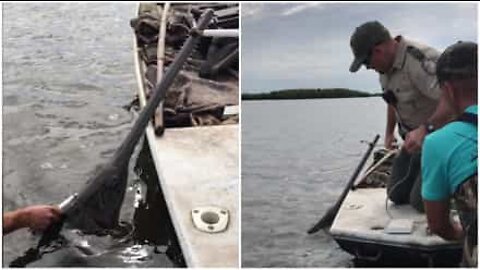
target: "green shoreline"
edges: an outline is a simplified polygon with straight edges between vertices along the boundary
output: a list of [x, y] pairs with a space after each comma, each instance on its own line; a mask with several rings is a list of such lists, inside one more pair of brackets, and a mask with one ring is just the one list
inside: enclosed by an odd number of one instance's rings
[[374, 94], [361, 91], [354, 90], [342, 88], [333, 88], [329, 89], [290, 89], [284, 90], [272, 91], [268, 93], [246, 93], [242, 94], [242, 100], [272, 100], [295, 99], [314, 99], [337, 98], [367, 97], [381, 96], [381, 93], [376, 93]]

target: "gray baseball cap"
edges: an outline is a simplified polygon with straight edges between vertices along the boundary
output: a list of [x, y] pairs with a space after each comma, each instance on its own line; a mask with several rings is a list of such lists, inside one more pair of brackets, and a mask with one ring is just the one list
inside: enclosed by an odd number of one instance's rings
[[390, 33], [382, 24], [377, 21], [369, 21], [357, 27], [351, 37], [350, 41], [350, 45], [355, 58], [354, 59], [350, 67], [350, 72], [354, 72], [358, 71], [361, 66], [370, 55], [372, 49], [377, 45], [387, 40], [391, 39]]
[[437, 62], [436, 71], [437, 77], [440, 82], [453, 79], [462, 79], [473, 78], [477, 76], [477, 44], [473, 42], [464, 42], [460, 41], [450, 46], [442, 53]]

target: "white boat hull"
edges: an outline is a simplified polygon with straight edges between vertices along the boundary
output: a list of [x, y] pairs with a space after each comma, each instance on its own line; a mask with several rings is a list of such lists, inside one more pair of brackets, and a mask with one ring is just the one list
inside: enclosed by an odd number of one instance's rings
[[458, 265], [462, 251], [460, 243], [446, 241], [435, 235], [430, 234], [427, 230], [426, 216], [416, 211], [409, 205], [394, 205], [391, 201], [386, 202], [386, 188], [359, 188], [348, 193], [330, 229], [331, 234], [341, 247], [359, 259], [374, 261], [386, 260], [395, 261], [410, 260], [413, 265], [422, 260], [429, 265], [442, 265], [447, 264]]

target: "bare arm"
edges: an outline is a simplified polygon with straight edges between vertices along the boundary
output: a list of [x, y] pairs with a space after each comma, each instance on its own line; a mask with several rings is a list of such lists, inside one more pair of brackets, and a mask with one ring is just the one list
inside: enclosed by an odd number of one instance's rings
[[3, 214], [3, 233], [4, 235], [21, 228], [27, 227], [35, 231], [42, 231], [46, 229], [52, 222], [59, 220], [61, 214], [59, 209], [55, 206], [43, 205], [37, 205], [35, 206], [31, 206], [20, 209]]
[[393, 149], [393, 144], [395, 140], [394, 134], [396, 122], [396, 118], [395, 109], [392, 105], [387, 105], [387, 122], [385, 134], [385, 148], [389, 149]]
[[[453, 120], [456, 116], [454, 110], [448, 105], [447, 98], [443, 92], [441, 96], [437, 106], [434, 112], [427, 122], [430, 124], [433, 124], [434, 128], [437, 129], [443, 126], [447, 123]], [[404, 146], [406, 150], [410, 153], [420, 151], [425, 137], [427, 134], [426, 126], [422, 125], [421, 126], [407, 134]]]
[[20, 210], [15, 210], [17, 211], [8, 212], [4, 214], [3, 215], [3, 233], [4, 235], [23, 227], [23, 218], [21, 218], [21, 214], [22, 215]]
[[428, 123], [433, 124], [436, 130], [437, 129], [442, 127], [449, 122], [453, 120], [457, 116], [454, 110], [448, 105], [447, 98], [445, 92], [446, 91], [442, 91], [438, 104], [432, 116], [428, 119]]
[[450, 221], [449, 214], [450, 213], [448, 200], [444, 201], [432, 201], [424, 200], [425, 210], [429, 227], [432, 232], [447, 240], [458, 240], [462, 239], [463, 235], [463, 231], [460, 225], [456, 223], [455, 224]]

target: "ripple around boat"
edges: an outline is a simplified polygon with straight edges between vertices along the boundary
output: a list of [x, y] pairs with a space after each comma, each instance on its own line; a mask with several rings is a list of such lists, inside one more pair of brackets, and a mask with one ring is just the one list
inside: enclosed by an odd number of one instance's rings
[[[230, 3], [212, 4], [141, 3], [138, 7], [138, 16], [130, 21], [135, 33], [134, 48], [139, 103], [142, 108], [150, 96], [152, 90], [173, 61], [189, 34], [202, 35], [199, 43], [168, 91], [164, 101], [158, 108], [154, 118], [147, 128], [146, 135], [160, 184], [187, 267], [238, 267], [239, 239], [238, 187], [239, 179], [238, 74], [238, 33], [239, 5]], [[208, 9], [214, 10], [214, 18], [204, 31], [195, 30], [198, 18]]]

